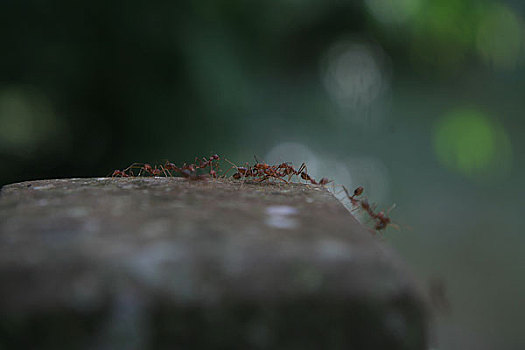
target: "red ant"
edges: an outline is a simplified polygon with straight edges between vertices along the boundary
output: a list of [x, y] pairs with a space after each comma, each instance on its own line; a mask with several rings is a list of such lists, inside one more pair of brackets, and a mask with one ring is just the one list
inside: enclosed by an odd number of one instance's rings
[[175, 165], [175, 164], [168, 161], [166, 161], [165, 165], [164, 163], [164, 168], [168, 173], [171, 177], [172, 176], [174, 175], [170, 172], [172, 171], [179, 172], [182, 170]]
[[210, 172], [209, 172], [211, 177], [215, 178], [217, 177], [217, 173], [215, 169], [214, 168], [214, 161], [218, 161], [220, 159], [219, 155], [215, 154], [211, 156], [210, 156], [208, 160], [205, 160], [207, 159], [203, 157], [203, 159], [204, 161], [200, 163], [199, 168], [204, 168], [208, 166], [210, 167]]
[[153, 176], [159, 176], [163, 174], [166, 176], [167, 176], [166, 170], [161, 165], [159, 169], [156, 164], [154, 168], [150, 165], [151, 164], [145, 163], [140, 169], [138, 176], [139, 176], [145, 172], [150, 174]]
[[362, 186], [357, 187], [351, 196], [346, 186], [342, 186], [347, 196], [351, 202], [353, 206], [360, 207], [368, 213], [368, 214], [375, 222], [374, 228], [378, 231], [385, 229], [388, 225], [394, 225], [391, 220], [383, 211], [376, 213], [365, 198], [360, 200], [355, 198], [361, 195], [364, 190]]
[[114, 170], [114, 171], [111, 176], [112, 177], [130, 177], [134, 176], [133, 171], [132, 173], [132, 168], [137, 168], [135, 167], [139, 164], [137, 163], [133, 163], [133, 164], [127, 167], [126, 169], [122, 170]]
[[375, 229], [379, 231], [380, 230], [384, 229], [391, 223], [391, 219], [387, 217], [383, 211], [378, 212], [380, 213], [375, 214], [375, 219], [377, 220], [375, 225]]
[[216, 154], [211, 156], [207, 160], [204, 156], [201, 161], [197, 158], [195, 158], [195, 164], [199, 164], [195, 167], [200, 168], [205, 168], [209, 166], [212, 167], [213, 165], [213, 161], [215, 160], [219, 160], [220, 157]]
[[297, 170], [297, 174], [300, 174], [300, 177], [304, 180], [308, 181], [312, 184], [316, 185], [318, 184], [316, 180], [311, 177], [307, 172], [307, 168], [304, 162], [302, 164], [298, 171]]
[[282, 170], [282, 173], [286, 176], [288, 176], [288, 181], [290, 181], [291, 177], [295, 175], [298, 175], [296, 170], [293, 167], [293, 166], [287, 163], [281, 163], [281, 164], [277, 166], [277, 167], [278, 170]]
[[238, 180], [242, 178], [243, 177], [251, 177], [252, 173], [252, 171], [251, 167], [240, 167], [235, 164], [226, 158], [225, 161], [231, 164], [231, 166], [223, 175], [223, 177], [226, 177], [226, 175], [230, 170], [234, 168], [237, 170], [232, 176], [234, 179]]
[[354, 191], [353, 195], [350, 195], [348, 190], [343, 184], [343, 189], [347, 196], [350, 200], [352, 204], [353, 205], [355, 206], [359, 204], [359, 202], [355, 197], [360, 195], [363, 193], [364, 189], [362, 186], [357, 187]]
[[115, 170], [112, 174], [111, 177], [128, 177], [131, 176], [124, 171], [119, 170]]

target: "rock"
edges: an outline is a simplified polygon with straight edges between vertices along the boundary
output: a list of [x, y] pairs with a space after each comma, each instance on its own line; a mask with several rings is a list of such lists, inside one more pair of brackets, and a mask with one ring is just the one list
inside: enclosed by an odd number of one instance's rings
[[251, 183], [228, 180], [189, 181], [177, 178], [89, 178], [34, 181], [4, 186], [0, 199], [0, 348], [70, 349], [74, 348], [131, 349], [157, 348], [198, 349], [426, 349], [427, 325], [425, 304], [412, 278], [398, 258], [363, 226], [323, 187], [300, 184]]

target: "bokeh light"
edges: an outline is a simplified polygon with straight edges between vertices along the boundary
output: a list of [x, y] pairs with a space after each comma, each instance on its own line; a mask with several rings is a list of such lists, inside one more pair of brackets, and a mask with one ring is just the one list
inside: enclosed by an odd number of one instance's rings
[[322, 77], [324, 85], [330, 97], [340, 106], [346, 108], [357, 108], [369, 106], [373, 102], [386, 91], [389, 86], [384, 63], [385, 59], [382, 50], [378, 47], [368, 43], [352, 40], [343, 40], [334, 44], [328, 51], [323, 61], [322, 70]]
[[45, 95], [33, 88], [20, 86], [9, 86], [0, 89], [0, 146], [3, 151], [10, 154], [21, 155], [28, 155], [41, 152], [46, 151], [46, 148], [52, 148], [63, 139], [65, 126], [54, 112], [50, 102]]
[[454, 110], [439, 119], [434, 128], [434, 150], [440, 162], [446, 166], [470, 178], [478, 179], [490, 175], [507, 173], [510, 168], [512, 159], [512, 152], [509, 138], [502, 126], [479, 110], [466, 108]]
[[412, 27], [411, 54], [416, 64], [439, 68], [439, 75], [443, 72], [455, 72], [460, 68], [473, 44], [476, 18], [476, 4], [470, 1], [456, 0], [430, 0], [422, 3], [421, 8], [414, 20]]
[[422, 0], [365, 0], [365, 3], [368, 9], [377, 20], [386, 24], [398, 24], [405, 23], [416, 15], [420, 7]]
[[516, 67], [520, 58], [524, 38], [523, 36], [524, 30], [523, 21], [509, 8], [502, 4], [495, 4], [488, 6], [482, 13], [477, 33], [477, 49], [480, 55], [485, 62], [497, 69], [512, 69]]

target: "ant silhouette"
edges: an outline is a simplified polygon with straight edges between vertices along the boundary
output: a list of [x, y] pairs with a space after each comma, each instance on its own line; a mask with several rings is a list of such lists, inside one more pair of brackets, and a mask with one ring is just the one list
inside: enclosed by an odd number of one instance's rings
[[353, 207], [360, 208], [365, 211], [374, 222], [374, 228], [377, 232], [385, 229], [389, 226], [395, 227], [399, 227], [398, 225], [394, 224], [388, 216], [389, 212], [395, 207], [394, 205], [386, 211], [382, 211], [376, 212], [366, 199], [357, 199], [364, 191], [362, 186], [357, 187], [351, 196], [350, 193], [346, 187], [342, 186], [345, 193]]
[[[134, 163], [123, 170], [114, 170], [111, 177], [160, 176], [171, 177], [178, 175], [189, 180], [206, 180], [210, 177], [215, 178], [219, 177], [219, 165], [220, 156], [216, 154], [209, 157], [195, 158], [195, 162], [189, 164], [185, 163], [180, 167], [168, 160], [162, 165], [152, 165], [148, 163]], [[311, 176], [308, 172], [307, 165], [303, 162], [297, 170], [290, 162], [283, 162], [272, 165], [260, 160], [254, 155], [255, 162], [252, 166], [247, 163], [243, 166], [239, 166], [227, 159], [224, 160], [232, 166], [220, 175], [221, 178], [226, 178], [226, 176], [233, 168], [235, 171], [231, 177], [236, 180], [241, 180], [252, 179], [256, 182], [262, 182], [273, 179], [286, 183], [290, 183], [294, 176], [298, 178], [300, 183], [302, 179], [308, 184], [324, 186], [334, 181], [324, 177], [318, 181]], [[350, 201], [354, 210], [361, 210], [367, 213], [369, 218], [374, 222], [374, 230], [381, 231], [391, 226], [399, 229], [399, 226], [393, 223], [389, 215], [394, 206], [385, 211], [384, 210], [378, 211], [364, 198], [360, 198], [364, 191], [363, 187], [359, 186], [351, 193], [345, 186], [341, 186], [346, 196]], [[209, 168], [208, 175], [199, 174], [198, 170], [204, 170]], [[333, 186], [333, 192], [335, 192], [335, 183]]]

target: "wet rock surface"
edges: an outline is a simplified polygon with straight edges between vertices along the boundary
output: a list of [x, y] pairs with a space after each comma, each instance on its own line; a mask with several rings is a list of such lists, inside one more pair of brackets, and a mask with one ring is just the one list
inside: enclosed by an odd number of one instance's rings
[[145, 348], [234, 349], [424, 349], [426, 342], [426, 321], [423, 301], [413, 281], [397, 257], [364, 227], [324, 188], [299, 184], [250, 183], [226, 180], [192, 181], [174, 178], [90, 178], [34, 181], [4, 186], [0, 198], [0, 348], [74, 348], [141, 349]]

